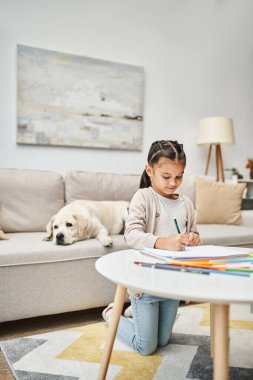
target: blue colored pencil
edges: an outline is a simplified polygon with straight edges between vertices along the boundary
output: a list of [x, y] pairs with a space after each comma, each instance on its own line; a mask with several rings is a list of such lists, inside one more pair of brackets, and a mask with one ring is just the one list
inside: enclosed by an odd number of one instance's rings
[[210, 260], [214, 263], [215, 261], [215, 263], [220, 262], [228, 263], [239, 262], [237, 263], [244, 262], [248, 262], [253, 263], [253, 257], [249, 258], [236, 258], [232, 259], [232, 258], [225, 259], [215, 260]]

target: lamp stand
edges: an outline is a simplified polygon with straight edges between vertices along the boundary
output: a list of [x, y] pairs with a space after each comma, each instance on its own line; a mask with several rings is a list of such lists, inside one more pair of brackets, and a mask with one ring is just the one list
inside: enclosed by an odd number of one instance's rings
[[207, 175], [209, 167], [212, 149], [213, 145], [215, 145], [215, 149], [216, 165], [216, 180], [224, 182], [224, 171], [222, 157], [221, 149], [221, 145], [219, 144], [210, 144], [209, 147], [207, 161], [206, 166], [205, 175]]

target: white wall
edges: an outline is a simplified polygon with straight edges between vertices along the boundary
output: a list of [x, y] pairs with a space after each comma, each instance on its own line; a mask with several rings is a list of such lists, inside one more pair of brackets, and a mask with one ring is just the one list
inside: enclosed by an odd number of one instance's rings
[[[184, 144], [188, 159], [187, 170], [194, 174], [203, 173], [208, 149], [196, 146], [198, 122], [203, 116], [230, 116], [234, 119], [236, 145], [223, 148], [224, 167], [236, 166], [247, 178], [249, 174], [244, 166], [248, 157], [253, 157], [253, 106], [253, 47], [252, 43], [253, 27], [252, 19], [253, 7], [253, 0], [78, 0], [0, 0], [0, 167], [34, 168], [55, 170], [63, 173], [70, 169], [74, 169], [105, 172], [138, 173], [142, 171], [151, 141], [158, 139], [177, 139]], [[20, 44], [120, 62], [145, 66], [144, 148], [142, 152], [115, 151], [75, 148], [28, 146], [16, 144], [16, 44]]]

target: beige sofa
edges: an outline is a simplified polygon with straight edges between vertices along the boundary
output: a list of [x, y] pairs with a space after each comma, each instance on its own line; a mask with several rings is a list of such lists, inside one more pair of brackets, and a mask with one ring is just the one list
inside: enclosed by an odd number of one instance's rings
[[[129, 201], [139, 185], [139, 175], [129, 175], [94, 173], [75, 171], [68, 172], [65, 177], [57, 173], [46, 171], [4, 169], [0, 171], [0, 225], [10, 240], [0, 240], [0, 322], [44, 315], [61, 313], [103, 306], [112, 301], [115, 289], [114, 285], [97, 273], [95, 269], [95, 261], [101, 256], [110, 252], [127, 249], [123, 235], [113, 236], [113, 248], [103, 248], [97, 240], [93, 239], [79, 242], [68, 246], [55, 246], [52, 242], [42, 241], [45, 231], [45, 226], [52, 216], [65, 204], [77, 199], [106, 200], [125, 200]], [[241, 226], [229, 225], [202, 225], [198, 226], [204, 244], [211, 244], [245, 246], [253, 246], [253, 210], [246, 210], [241, 212], [243, 222]], [[195, 195], [194, 177], [186, 177], [181, 191], [186, 194], [194, 201]]]

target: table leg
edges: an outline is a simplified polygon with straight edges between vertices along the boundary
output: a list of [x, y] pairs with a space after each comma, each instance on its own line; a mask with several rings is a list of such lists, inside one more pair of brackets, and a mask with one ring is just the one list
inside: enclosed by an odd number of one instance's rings
[[228, 371], [229, 361], [228, 342], [229, 320], [229, 305], [221, 304], [213, 304], [213, 328], [215, 332], [213, 342], [213, 352], [214, 374], [214, 380], [228, 380]]
[[126, 292], [127, 289], [119, 285], [118, 285], [116, 290], [116, 294], [115, 294], [113, 311], [110, 323], [109, 325], [107, 338], [106, 343], [103, 354], [101, 364], [98, 380], [104, 380], [106, 377], [107, 372], [109, 364], [114, 343], [115, 338], [117, 331], [118, 326], [121, 313], [122, 313], [124, 302], [125, 302]]
[[214, 353], [214, 333], [215, 335], [214, 326], [214, 312], [213, 305], [214, 304], [210, 303], [210, 350], [211, 356], [213, 359]]

